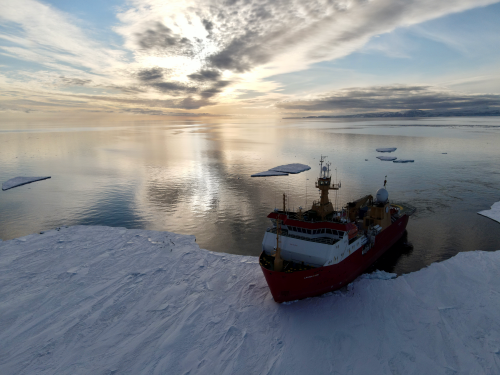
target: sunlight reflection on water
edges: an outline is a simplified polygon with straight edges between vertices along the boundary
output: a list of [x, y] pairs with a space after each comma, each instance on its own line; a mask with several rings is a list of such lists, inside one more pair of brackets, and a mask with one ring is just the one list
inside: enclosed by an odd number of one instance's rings
[[[269, 224], [266, 216], [280, 201], [282, 192], [289, 194], [291, 207], [308, 206], [318, 196], [314, 186], [320, 154], [327, 155], [343, 185], [338, 199], [341, 203], [377, 191], [387, 174], [390, 198], [410, 203], [419, 209], [408, 225], [408, 239], [414, 246], [413, 251], [393, 256], [381, 268], [399, 273], [417, 270], [432, 262], [448, 258], [460, 251], [500, 249], [497, 223], [476, 214], [500, 199], [500, 152], [498, 148], [500, 134], [498, 118], [342, 121], [324, 120], [227, 120], [132, 122], [87, 127], [83, 124], [29, 125], [5, 125], [0, 128], [1, 183], [15, 176], [52, 175], [51, 179], [3, 192], [0, 196], [0, 237], [5, 240], [62, 225], [95, 224], [170, 231], [195, 235], [200, 246], [209, 250], [258, 256], [264, 230]], [[312, 170], [288, 177], [250, 178], [251, 174], [282, 164], [295, 162], [309, 164]], [[376, 147], [398, 147], [394, 157], [416, 159], [414, 164], [396, 164], [377, 160]]]

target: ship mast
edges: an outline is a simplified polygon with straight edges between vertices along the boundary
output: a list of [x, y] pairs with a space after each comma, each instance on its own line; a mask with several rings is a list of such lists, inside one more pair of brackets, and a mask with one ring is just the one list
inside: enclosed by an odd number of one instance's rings
[[329, 199], [328, 194], [329, 190], [340, 190], [341, 184], [331, 183], [330, 167], [331, 163], [326, 163], [325, 160], [326, 156], [321, 156], [320, 163], [320, 175], [317, 180], [316, 184], [316, 188], [320, 190], [320, 201], [314, 201], [311, 209], [316, 212], [324, 221], [326, 216], [334, 211], [333, 206]]

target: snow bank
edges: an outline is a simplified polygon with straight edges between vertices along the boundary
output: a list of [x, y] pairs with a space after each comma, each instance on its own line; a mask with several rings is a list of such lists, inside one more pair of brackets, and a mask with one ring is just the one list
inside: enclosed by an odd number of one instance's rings
[[257, 177], [278, 176], [286, 176], [289, 174], [297, 174], [307, 170], [311, 170], [311, 167], [307, 165], [298, 163], [291, 163], [293, 164], [282, 165], [271, 169], [267, 171], [257, 173], [250, 176], [253, 177]]
[[497, 202], [492, 205], [490, 210], [484, 210], [477, 213], [496, 221], [500, 223], [500, 202]]
[[376, 151], [379, 152], [393, 152], [397, 150], [397, 148], [377, 148]]
[[361, 374], [440, 374], [449, 373], [500, 374], [500, 276], [500, 252], [469, 252], [410, 274], [387, 280], [360, 278], [343, 291], [284, 305], [273, 302], [256, 257], [231, 255], [200, 250], [193, 237], [169, 233], [117, 228], [76, 226], [0, 242], [0, 374], [261, 374], [346, 373]]
[[377, 158], [383, 161], [393, 161], [397, 159], [397, 157], [380, 156], [379, 156]]
[[51, 178], [50, 176], [45, 176], [47, 177], [16, 177], [11, 179], [7, 181], [2, 184], [2, 190], [6, 190], [20, 186], [34, 182]]

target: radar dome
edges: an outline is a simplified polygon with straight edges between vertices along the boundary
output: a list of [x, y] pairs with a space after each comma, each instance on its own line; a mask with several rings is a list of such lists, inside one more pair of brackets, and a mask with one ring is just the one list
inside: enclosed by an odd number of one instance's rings
[[388, 193], [386, 189], [384, 188], [380, 188], [376, 193], [376, 201], [382, 203], [383, 203], [387, 202], [388, 198]]

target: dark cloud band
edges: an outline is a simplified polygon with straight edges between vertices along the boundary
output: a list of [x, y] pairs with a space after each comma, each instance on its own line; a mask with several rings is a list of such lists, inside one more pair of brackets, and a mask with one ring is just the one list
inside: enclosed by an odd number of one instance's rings
[[296, 100], [277, 103], [276, 106], [281, 109], [296, 111], [319, 112], [350, 112], [385, 110], [449, 110], [474, 109], [500, 106], [500, 95], [489, 94], [473, 95], [461, 94], [427, 86], [382, 86], [384, 87], [358, 88], [351, 88], [342, 90], [310, 100]]

